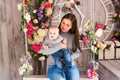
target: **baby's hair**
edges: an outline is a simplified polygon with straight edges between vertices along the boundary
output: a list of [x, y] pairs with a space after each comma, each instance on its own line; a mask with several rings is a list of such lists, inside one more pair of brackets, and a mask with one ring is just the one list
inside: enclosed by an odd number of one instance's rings
[[54, 28], [52, 29], [57, 29], [59, 28], [55, 25], [51, 25], [49, 28], [49, 29]]

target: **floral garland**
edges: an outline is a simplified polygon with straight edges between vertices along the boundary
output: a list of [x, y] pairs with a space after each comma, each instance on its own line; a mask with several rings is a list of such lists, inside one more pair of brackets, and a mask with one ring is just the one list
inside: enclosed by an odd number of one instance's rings
[[[42, 44], [41, 44], [43, 41], [46, 34], [46, 31], [48, 30], [46, 30], [49, 26], [50, 19], [52, 14], [52, 6], [53, 0], [47, 0], [49, 1], [45, 0], [41, 1], [42, 0], [38, 0], [40, 5], [37, 9], [36, 7], [32, 5], [31, 0], [23, 0], [26, 1], [23, 3], [25, 3], [24, 5], [20, 3], [19, 5], [18, 3], [18, 10], [22, 11], [26, 11], [25, 12], [22, 16], [21, 26], [21, 30], [26, 33], [27, 33], [28, 44], [29, 48], [28, 50], [33, 57], [40, 56], [39, 60], [40, 59], [41, 61], [41, 57], [45, 57], [41, 54], [40, 55], [41, 51], [40, 53], [42, 46]], [[25, 4], [25, 8], [24, 6]]]
[[25, 33], [26, 37], [26, 51], [27, 49], [25, 56], [24, 56], [20, 59], [21, 63], [21, 65], [19, 69], [19, 72], [22, 76], [24, 72], [29, 72], [33, 69], [31, 63], [30, 65], [32, 58], [37, 58], [41, 61], [42, 61], [46, 58], [48, 57], [44, 55], [43, 55], [41, 51], [42, 45], [42, 43], [47, 32], [47, 29], [49, 26], [50, 21], [52, 13], [52, 8], [53, 0], [38, 0], [38, 6], [31, 4], [33, 3], [32, 0], [23, 0], [23, 2], [18, 4], [17, 6], [19, 11], [21, 11], [23, 13], [21, 17], [21, 30]]

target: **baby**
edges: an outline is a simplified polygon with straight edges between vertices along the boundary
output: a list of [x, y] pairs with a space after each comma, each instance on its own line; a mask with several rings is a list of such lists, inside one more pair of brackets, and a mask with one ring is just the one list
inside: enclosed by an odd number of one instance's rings
[[[57, 45], [62, 43], [66, 44], [67, 42], [66, 38], [65, 40], [62, 36], [60, 36], [58, 27], [56, 26], [51, 26], [48, 31], [48, 35], [45, 37], [45, 41], [43, 43], [43, 49], [42, 49], [44, 55], [47, 55], [51, 54], [54, 60], [56, 66], [58, 66], [60, 68], [64, 67], [63, 66], [66, 68], [72, 67], [70, 66], [72, 65], [71, 56], [69, 50], [65, 49], [61, 49], [55, 52], [56, 53], [50, 53], [53, 51], [49, 51], [49, 54], [44, 53], [45, 51], [46, 53], [47, 49], [57, 46]], [[64, 66], [63, 64], [61, 60], [62, 59], [64, 59]]]

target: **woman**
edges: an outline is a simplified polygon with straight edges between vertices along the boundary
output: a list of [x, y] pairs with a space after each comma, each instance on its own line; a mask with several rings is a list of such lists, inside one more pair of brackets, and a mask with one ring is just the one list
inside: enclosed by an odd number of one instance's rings
[[58, 49], [66, 48], [64, 49], [69, 49], [70, 51], [70, 52], [72, 59], [72, 67], [68, 68], [70, 69], [66, 69], [63, 67], [62, 69], [57, 67], [58, 66], [54, 65], [54, 61], [53, 61], [51, 56], [48, 57], [48, 70], [47, 74], [50, 79], [51, 80], [80, 80], [80, 76], [79, 71], [76, 65], [75, 64], [74, 59], [78, 58], [80, 54], [79, 38], [79, 33], [77, 25], [77, 21], [75, 15], [71, 13], [69, 13], [64, 16], [63, 17], [60, 23], [59, 28], [61, 36], [67, 39], [67, 44], [63, 44], [62, 42], [58, 45], [56, 47], [49, 49], [52, 50], [54, 52], [60, 50]]

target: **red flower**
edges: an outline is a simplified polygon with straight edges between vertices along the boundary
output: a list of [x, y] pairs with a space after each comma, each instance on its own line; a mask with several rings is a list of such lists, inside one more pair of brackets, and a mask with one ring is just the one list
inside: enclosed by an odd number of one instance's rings
[[95, 29], [96, 27], [95, 31], [96, 31], [100, 28], [104, 30], [105, 25], [103, 24], [96, 24], [96, 25]]
[[51, 4], [48, 2], [46, 2], [45, 5], [45, 9], [47, 9], [51, 8]]
[[27, 6], [29, 4], [29, 0], [25, 0], [25, 5]]
[[32, 36], [32, 35], [34, 31], [33, 25], [32, 22], [28, 22], [26, 25], [27, 30], [28, 28], [27, 34], [28, 36]]
[[40, 44], [34, 43], [31, 47], [32, 50], [36, 52], [40, 51], [42, 47]]
[[114, 41], [118, 40], [114, 37], [110, 40]]

